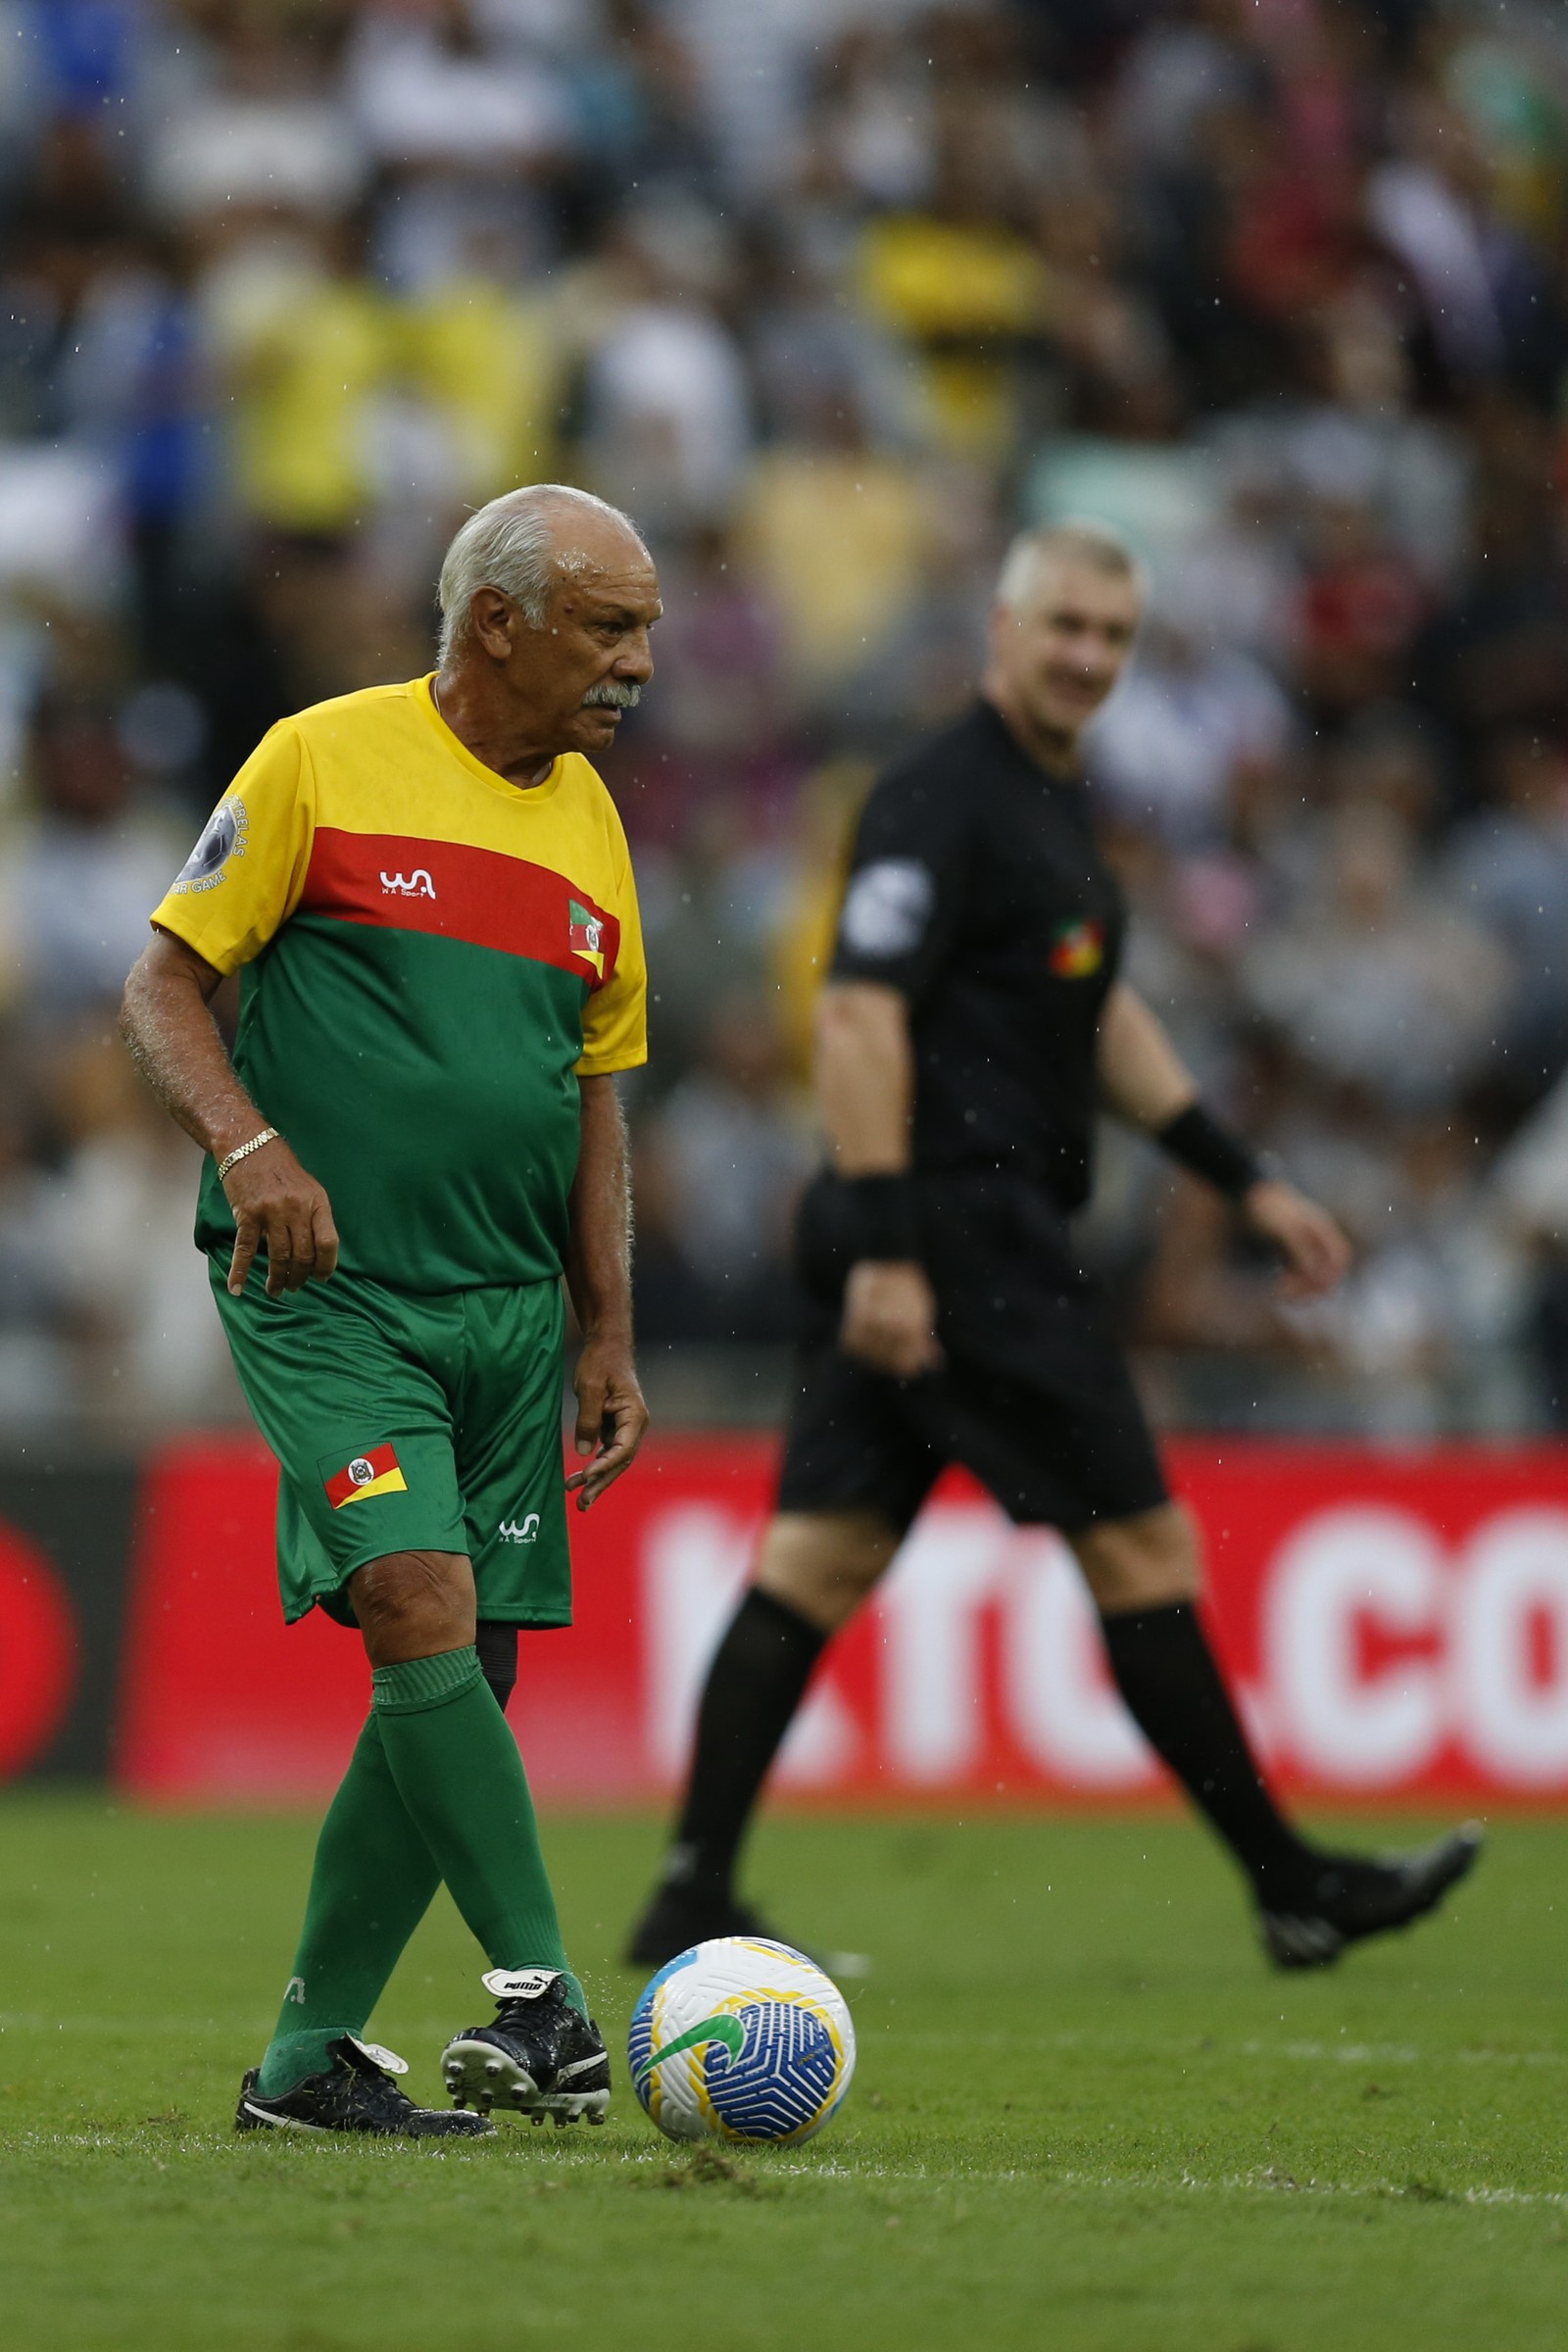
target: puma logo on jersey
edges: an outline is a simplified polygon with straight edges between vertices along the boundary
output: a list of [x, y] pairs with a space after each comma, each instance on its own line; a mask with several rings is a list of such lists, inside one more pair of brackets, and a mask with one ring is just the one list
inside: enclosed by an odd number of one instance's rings
[[398, 895], [408, 897], [422, 897], [434, 900], [437, 894], [430, 874], [426, 869], [418, 868], [408, 878], [401, 873], [391, 874], [381, 870], [380, 879], [384, 895]]
[[528, 1544], [536, 1542], [540, 1523], [540, 1513], [532, 1512], [525, 1515], [520, 1524], [510, 1520], [502, 1522], [499, 1529], [499, 1537], [502, 1542]]

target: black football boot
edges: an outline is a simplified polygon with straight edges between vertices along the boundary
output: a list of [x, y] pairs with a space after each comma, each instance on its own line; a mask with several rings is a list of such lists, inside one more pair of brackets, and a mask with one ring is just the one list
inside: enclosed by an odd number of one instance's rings
[[441, 2060], [443, 2077], [459, 2110], [473, 2105], [486, 2117], [493, 2106], [514, 2109], [540, 2124], [550, 2115], [559, 2127], [585, 2118], [590, 2125], [603, 2125], [610, 2101], [610, 2071], [607, 2050], [598, 2030], [565, 1999], [560, 1973], [545, 1969], [518, 1971], [490, 1970], [481, 1981], [499, 2003], [495, 2022], [460, 2033], [448, 2043]]
[[1349, 1943], [1406, 1926], [1435, 1908], [1446, 1893], [1471, 1871], [1479, 1855], [1485, 1836], [1479, 1824], [1470, 1823], [1416, 1852], [1380, 1859], [1327, 1856], [1317, 1876], [1293, 1892], [1291, 1901], [1259, 1905], [1259, 1927], [1266, 1953], [1282, 1969], [1307, 1969], [1333, 1964]]
[[328, 2045], [331, 2068], [310, 2076], [282, 2096], [268, 2099], [255, 2089], [260, 2070], [252, 2068], [244, 2078], [235, 2119], [236, 2132], [277, 2129], [315, 2132], [354, 2132], [407, 2138], [470, 2138], [493, 2133], [495, 2128], [479, 2116], [418, 2108], [398, 2086], [393, 2076], [407, 2072], [406, 2063], [384, 2048], [346, 2034]]

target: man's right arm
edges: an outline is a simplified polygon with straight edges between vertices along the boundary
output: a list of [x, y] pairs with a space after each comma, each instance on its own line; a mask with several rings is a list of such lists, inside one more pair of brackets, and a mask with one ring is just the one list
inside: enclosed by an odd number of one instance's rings
[[[906, 999], [900, 990], [877, 982], [830, 981], [818, 1003], [815, 1037], [815, 1080], [837, 1174], [845, 1181], [909, 1176], [913, 1066]], [[936, 1298], [924, 1269], [916, 1258], [863, 1255], [853, 1266], [846, 1286], [841, 1343], [846, 1351], [900, 1379], [939, 1368], [944, 1358], [935, 1335]]]
[[[204, 1149], [220, 1160], [268, 1126], [232, 1067], [208, 1006], [222, 975], [183, 942], [160, 930], [134, 966], [125, 986], [120, 1025], [134, 1058], [171, 1114]], [[231, 1294], [242, 1293], [252, 1261], [265, 1242], [268, 1258], [267, 1293], [273, 1298], [330, 1274], [337, 1264], [338, 1238], [325, 1192], [302, 1167], [280, 1136], [234, 1164], [223, 1187], [235, 1217], [236, 1242], [227, 1280]]]

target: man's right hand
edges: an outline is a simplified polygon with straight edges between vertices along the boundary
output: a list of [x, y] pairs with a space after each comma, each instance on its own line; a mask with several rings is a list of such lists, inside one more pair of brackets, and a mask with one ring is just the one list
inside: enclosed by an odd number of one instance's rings
[[223, 1188], [236, 1219], [236, 1241], [227, 1280], [227, 1290], [236, 1297], [243, 1293], [254, 1257], [265, 1242], [268, 1258], [267, 1295], [273, 1298], [301, 1288], [310, 1279], [325, 1280], [336, 1268], [340, 1242], [324, 1189], [305, 1171], [284, 1140], [278, 1137], [237, 1163], [230, 1171]]
[[852, 1268], [846, 1287], [840, 1344], [844, 1351], [898, 1379], [911, 1379], [941, 1368], [946, 1360], [936, 1337], [937, 1299], [923, 1267], [916, 1261], [860, 1260]]

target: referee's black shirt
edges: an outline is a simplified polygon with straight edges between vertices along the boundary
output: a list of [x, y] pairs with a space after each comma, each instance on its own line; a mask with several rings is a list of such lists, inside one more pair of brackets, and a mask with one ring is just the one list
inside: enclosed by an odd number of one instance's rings
[[965, 716], [897, 763], [877, 783], [860, 817], [830, 976], [892, 986], [907, 998], [915, 1067], [912, 1160], [920, 1172], [1003, 1170], [1039, 1182], [1063, 1211], [1080, 1207], [1091, 1190], [1099, 1021], [1120, 960], [1125, 925], [1122, 895], [1097, 849], [1082, 783], [1052, 778], [1025, 755], [993, 706], [981, 700]]

